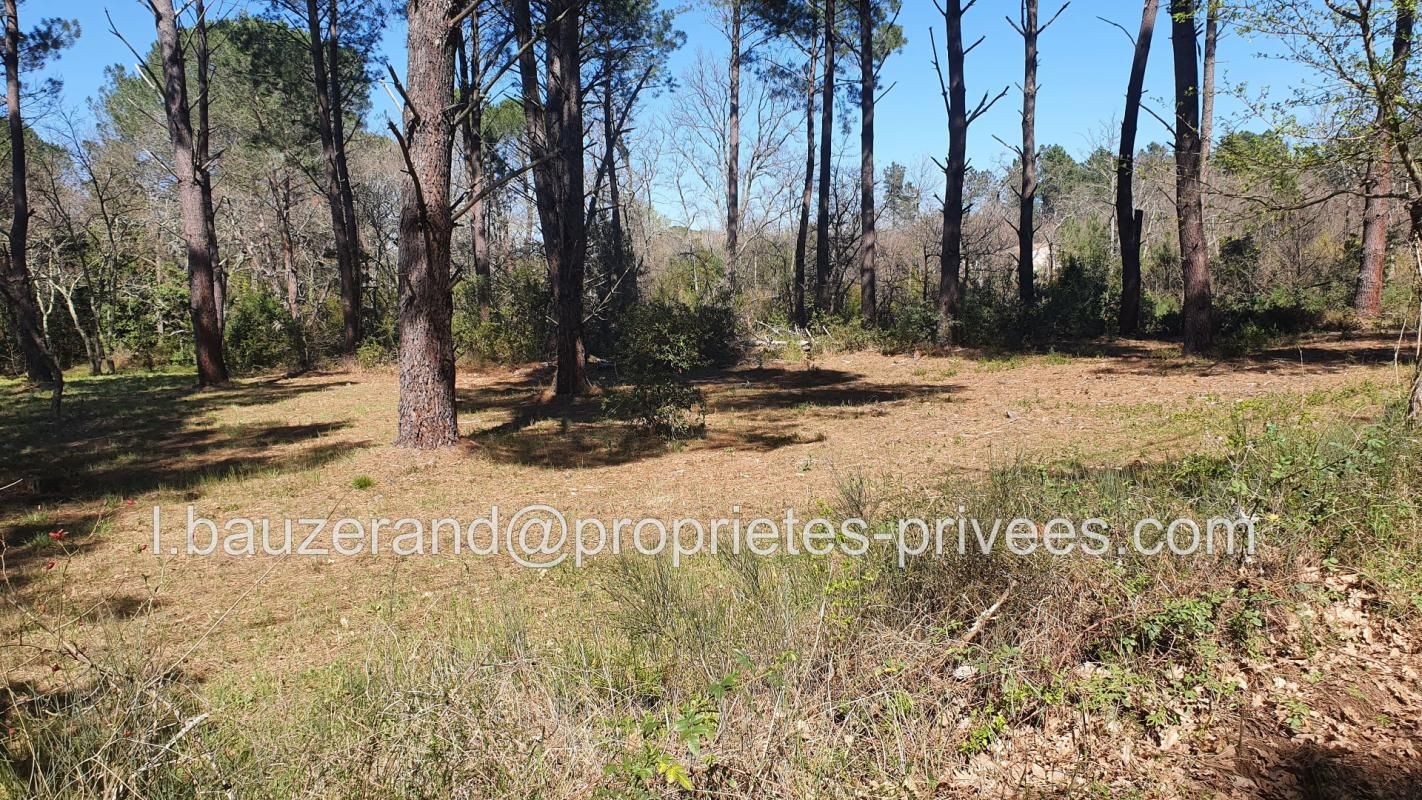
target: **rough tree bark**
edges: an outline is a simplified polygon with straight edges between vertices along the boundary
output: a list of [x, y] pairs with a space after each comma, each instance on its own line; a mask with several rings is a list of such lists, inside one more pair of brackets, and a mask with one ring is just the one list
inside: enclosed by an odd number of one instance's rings
[[835, 67], [835, 0], [825, 0], [824, 13], [824, 75], [822, 92], [822, 114], [820, 137], [818, 202], [817, 211], [814, 292], [814, 308], [817, 314], [829, 313], [833, 298], [829, 283], [831, 270], [830, 215], [830, 194], [832, 187], [833, 116]]
[[[609, 217], [611, 262], [609, 266], [616, 288], [616, 298], [620, 309], [627, 309], [635, 297], [636, 276], [626, 257], [626, 242], [621, 209], [621, 192], [617, 163], [617, 155], [619, 134], [613, 77], [614, 71], [609, 67], [604, 70], [603, 103], [603, 133], [604, 137]], [[734, 289], [734, 271], [728, 276]]]
[[349, 178], [342, 178], [345, 159], [342, 114], [338, 99], [339, 81], [338, 0], [331, 0], [328, 9], [327, 31], [323, 34], [320, 9], [317, 0], [307, 0], [306, 9], [309, 44], [317, 106], [317, 124], [326, 174], [324, 188], [332, 229], [338, 268], [342, 314], [342, 351], [348, 355], [355, 354], [360, 338], [360, 289], [358, 276], [357, 249], [354, 239], [354, 217], [353, 202], [348, 216], [343, 187], [349, 188]]
[[454, 444], [458, 437], [454, 389], [455, 373], [450, 276], [452, 222], [450, 196], [453, 131], [450, 106], [454, 93], [454, 40], [450, 23], [456, 0], [408, 0], [408, 56], [402, 148], [406, 163], [399, 229], [399, 353], [400, 387], [397, 447], [432, 449]]
[[545, 30], [546, 92], [540, 92], [529, 0], [512, 0], [513, 22], [520, 49], [519, 66], [523, 102], [534, 176], [535, 193], [549, 275], [552, 283], [556, 325], [556, 357], [555, 396], [568, 397], [584, 393], [590, 388], [586, 377], [583, 338], [583, 296], [586, 242], [584, 198], [584, 134], [582, 109], [580, 13], [582, 0], [553, 0], [548, 4]]
[[186, 255], [189, 287], [189, 308], [194, 337], [198, 382], [202, 386], [224, 384], [229, 380], [222, 349], [222, 337], [215, 293], [215, 279], [202, 189], [195, 159], [195, 143], [188, 98], [184, 55], [172, 0], [150, 0], [162, 61], [164, 106], [170, 138], [175, 151], [174, 162]]
[[876, 272], [876, 254], [877, 240], [874, 155], [875, 143], [874, 119], [875, 113], [876, 69], [874, 50], [874, 8], [872, 0], [858, 0], [858, 12], [861, 77], [860, 86], [861, 134], [861, 169], [860, 173], [861, 219], [860, 273], [861, 295], [861, 317], [864, 325], [872, 327], [877, 321]]
[[27, 376], [31, 382], [54, 386], [54, 405], [57, 412], [63, 384], [63, 375], [45, 340], [40, 322], [34, 286], [27, 261], [29, 217], [26, 149], [24, 137], [25, 128], [20, 107], [20, 32], [16, 0], [5, 0], [5, 36], [4, 53], [8, 114], [8, 128], [11, 146], [11, 180], [13, 215], [8, 235], [8, 252], [0, 263], [0, 284], [16, 325], [20, 349], [25, 360]]
[[[1380, 316], [1386, 266], [1388, 230], [1390, 221], [1391, 200], [1385, 195], [1391, 191], [1393, 148], [1385, 135], [1377, 143], [1364, 180], [1364, 204], [1361, 240], [1361, 263], [1354, 301], [1355, 312], [1361, 320], [1375, 320]], [[1399, 76], [1405, 73], [1410, 54], [1413, 23], [1411, 14], [1401, 14], [1395, 26], [1391, 61], [1388, 68], [1392, 75]], [[1380, 107], [1375, 125], [1379, 131], [1386, 131], [1387, 122], [1385, 109]]]
[[806, 268], [810, 209], [813, 199], [816, 158], [815, 129], [815, 108], [818, 89], [817, 73], [819, 49], [815, 42], [817, 38], [812, 31], [806, 81], [805, 118], [806, 130], [806, 160], [794, 255], [792, 296], [793, 300], [793, 320], [796, 325], [802, 327], [808, 323], [806, 305]]
[[1390, 217], [1390, 200], [1382, 195], [1391, 189], [1391, 148], [1385, 140], [1377, 143], [1370, 159], [1363, 186], [1365, 192], [1362, 222], [1360, 267], [1354, 299], [1354, 308], [1359, 320], [1371, 321], [1380, 318], [1386, 265], [1388, 232]]
[[737, 284], [737, 271], [739, 255], [740, 191], [739, 167], [740, 163], [740, 111], [743, 10], [741, 0], [730, 0], [730, 27], [729, 84], [728, 88], [729, 100], [726, 165], [727, 169], [727, 219], [726, 240], [727, 258], [726, 277], [729, 288], [734, 291]]
[[[1384, 67], [1380, 67], [1378, 58], [1371, 47], [1367, 48], [1370, 69], [1379, 107], [1379, 118], [1411, 186], [1412, 195], [1408, 205], [1410, 255], [1418, 276], [1422, 278], [1422, 167], [1415, 155], [1409, 129], [1404, 127], [1400, 97], [1406, 81], [1405, 66], [1410, 57], [1418, 7], [1413, 2], [1400, 3], [1396, 7], [1392, 60]], [[1422, 359], [1415, 365], [1406, 419], [1410, 425], [1422, 424]], [[1363, 38], [1369, 40], [1370, 30]]]
[[1038, 0], [1024, 0], [1020, 31], [1024, 44], [1024, 68], [1022, 124], [1022, 142], [1020, 155], [1021, 171], [1018, 230], [1019, 256], [1018, 268], [1019, 298], [1022, 305], [1029, 308], [1035, 304], [1034, 265], [1034, 208], [1037, 185], [1035, 129], [1035, 118], [1037, 87]]
[[1202, 63], [1201, 110], [1200, 135], [1201, 139], [1200, 169], [1202, 193], [1202, 225], [1205, 231], [1206, 253], [1207, 260], [1213, 250], [1206, 225], [1209, 200], [1213, 185], [1210, 168], [1214, 122], [1216, 55], [1219, 26], [1219, 16], [1222, 0], [1202, 0], [1206, 6]]
[[[341, 44], [339, 21], [339, 0], [330, 0], [326, 41], [330, 79], [331, 124], [335, 150], [338, 185], [344, 223], [346, 228], [346, 245], [352, 269], [353, 298], [349, 305], [353, 318], [357, 345], [364, 334], [361, 300], [362, 286], [362, 253], [359, 235], [359, 221], [355, 207], [353, 185], [349, 174], [344, 125], [345, 100], [340, 66]], [[343, 299], [343, 315], [347, 304]]]
[[1134, 335], [1139, 329], [1141, 286], [1141, 271], [1140, 252], [1144, 213], [1134, 208], [1133, 189], [1135, 144], [1146, 68], [1160, 0], [1144, 0], [1141, 22], [1135, 45], [1122, 124], [1117, 165], [1115, 210], [1122, 264], [1122, 291], [1119, 315], [1120, 332], [1124, 335]]
[[1186, 354], [1200, 354], [1210, 346], [1212, 333], [1212, 299], [1203, 220], [1201, 171], [1200, 98], [1196, 32], [1197, 0], [1172, 0], [1171, 6], [1175, 85], [1176, 203], [1184, 288], [1183, 319], [1183, 349]]

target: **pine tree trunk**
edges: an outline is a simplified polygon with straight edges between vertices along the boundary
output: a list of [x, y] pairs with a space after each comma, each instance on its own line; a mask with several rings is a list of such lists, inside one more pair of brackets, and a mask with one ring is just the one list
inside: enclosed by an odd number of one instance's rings
[[812, 34], [807, 75], [805, 109], [806, 139], [806, 160], [794, 255], [792, 295], [792, 318], [796, 326], [803, 327], [807, 324], [806, 297], [806, 268], [810, 209], [813, 201], [816, 158], [815, 129], [815, 110], [817, 90], [818, 47]]
[[1196, 0], [1172, 0], [1172, 39], [1175, 73], [1176, 183], [1176, 204], [1184, 286], [1183, 323], [1184, 330], [1183, 349], [1186, 354], [1200, 354], [1210, 346], [1212, 333], [1212, 311], [1211, 288], [1203, 223], [1201, 171], [1201, 141], [1199, 125], [1199, 89], [1195, 21], [1197, 9]]
[[1115, 211], [1122, 263], [1122, 291], [1119, 315], [1119, 329], [1124, 336], [1138, 333], [1140, 320], [1141, 276], [1140, 252], [1143, 214], [1134, 208], [1133, 187], [1135, 145], [1143, 87], [1150, 46], [1159, 8], [1159, 0], [1144, 0], [1141, 24], [1136, 40], [1123, 117], [1117, 166]]
[[164, 103], [170, 138], [174, 148], [174, 162], [184, 242], [186, 246], [189, 289], [189, 309], [194, 336], [198, 382], [203, 386], [224, 384], [229, 380], [222, 349], [222, 337], [216, 299], [214, 267], [202, 187], [195, 159], [195, 144], [187, 92], [184, 56], [172, 0], [152, 0], [157, 37], [162, 59]]
[[7, 88], [8, 122], [11, 147], [11, 184], [13, 217], [8, 235], [9, 257], [0, 262], [0, 284], [16, 325], [20, 349], [25, 361], [27, 377], [34, 383], [53, 385], [56, 399], [62, 391], [63, 375], [43, 335], [34, 287], [27, 260], [29, 218], [25, 129], [20, 107], [20, 57], [21, 41], [16, 0], [5, 0], [5, 36], [4, 59]]
[[563, 229], [559, 239], [561, 249], [554, 295], [558, 327], [557, 336], [558, 363], [554, 392], [560, 396], [573, 396], [587, 391], [583, 329], [586, 236], [584, 208], [584, 128], [582, 120], [580, 0], [564, 0], [559, 12], [556, 41], [550, 37], [550, 46], [556, 50], [556, 57], [549, 67], [547, 103], [558, 109], [557, 142], [560, 155], [555, 169], [559, 176], [558, 213]]
[[825, 0], [824, 59], [825, 67], [822, 94], [822, 107], [816, 240], [814, 291], [814, 308], [817, 315], [830, 313], [833, 300], [829, 283], [831, 275], [830, 208], [830, 196], [832, 189], [833, 112], [835, 67], [835, 0]]
[[[1206, 6], [1206, 19], [1204, 35], [1202, 63], [1203, 69], [1200, 106], [1201, 110], [1200, 135], [1201, 140], [1200, 169], [1200, 179], [1202, 194], [1202, 219], [1206, 219], [1212, 184], [1210, 161], [1212, 149], [1214, 119], [1216, 58], [1221, 0], [1202, 0]], [[1208, 230], [1202, 221], [1206, 245], [1206, 259], [1213, 250], [1210, 244]]]
[[949, 146], [945, 169], [945, 185], [938, 299], [940, 341], [949, 342], [953, 340], [952, 326], [961, 314], [961, 288], [960, 281], [962, 265], [961, 235], [964, 212], [963, 200], [966, 165], [966, 146], [969, 121], [966, 106], [966, 92], [964, 74], [964, 48], [962, 34], [962, 0], [946, 0], [943, 7], [946, 26], [946, 53], [949, 74], [948, 89], [950, 107], [948, 123]]
[[556, 0], [547, 7], [546, 42], [546, 97], [540, 94], [529, 0], [512, 0], [513, 21], [521, 52], [519, 59], [520, 79], [534, 176], [535, 194], [554, 301], [556, 368], [554, 395], [567, 398], [588, 391], [583, 340], [583, 298], [586, 240], [584, 200], [584, 131], [582, 119], [580, 0]]
[[1390, 207], [1390, 199], [1378, 195], [1391, 191], [1391, 149], [1385, 141], [1378, 143], [1377, 150], [1369, 164], [1364, 183], [1365, 196], [1362, 219], [1361, 260], [1353, 307], [1359, 319], [1366, 321], [1376, 320], [1380, 316], [1386, 264]]
[[1202, 61], [1203, 69], [1201, 96], [1201, 155], [1202, 175], [1208, 184], [1209, 160], [1212, 150], [1215, 96], [1216, 57], [1218, 36], [1218, 22], [1221, 0], [1203, 0], [1207, 5], [1205, 30]]
[[[364, 334], [361, 299], [362, 291], [362, 272], [358, 217], [355, 208], [352, 182], [349, 174], [344, 123], [344, 98], [340, 67], [339, 0], [330, 0], [326, 42], [328, 58], [331, 125], [336, 167], [336, 178], [344, 228], [345, 261], [349, 270], [342, 274], [343, 345], [353, 354]], [[353, 332], [354, 346], [350, 343]]]
[[[1354, 305], [1360, 320], [1374, 320], [1381, 315], [1382, 292], [1384, 287], [1388, 232], [1391, 202], [1385, 195], [1392, 190], [1391, 162], [1394, 152], [1387, 136], [1388, 119], [1384, 110], [1379, 108], [1376, 124], [1377, 131], [1382, 134], [1365, 179], [1365, 193], [1360, 270]], [[1406, 75], [1415, 20], [1415, 11], [1403, 5], [1395, 23], [1391, 62], [1389, 66], [1389, 83]]]
[[220, 256], [212, 182], [210, 142], [211, 137], [210, 110], [210, 51], [208, 43], [208, 25], [205, 2], [196, 0], [194, 8], [196, 20], [195, 65], [198, 71], [196, 83], [197, 95], [197, 126], [195, 132], [195, 166], [200, 189], [209, 260], [212, 269], [214, 301], [216, 310], [219, 334], [225, 329], [226, 281]]
[[[621, 205], [621, 193], [617, 165], [618, 133], [615, 121], [617, 113], [613, 80], [613, 71], [610, 66], [605, 69], [603, 93], [603, 128], [606, 162], [611, 255], [608, 272], [614, 283], [619, 308], [624, 309], [630, 305], [629, 298], [635, 295], [636, 276], [628, 261]], [[633, 288], [632, 294], [627, 292], [623, 284], [630, 283]]]
[[409, 5], [405, 124], [405, 144], [412, 171], [403, 181], [399, 241], [399, 349], [400, 389], [397, 446], [429, 450], [454, 444], [458, 437], [455, 402], [455, 367], [452, 337], [452, 301], [450, 285], [451, 234], [450, 189], [453, 130], [448, 108], [454, 95], [454, 48], [449, 23], [455, 0], [419, 0]]
[[740, 210], [740, 179], [739, 175], [741, 122], [740, 118], [742, 9], [740, 0], [730, 0], [731, 26], [730, 37], [729, 78], [728, 150], [726, 155], [727, 177], [727, 221], [726, 240], [727, 258], [726, 274], [728, 287], [735, 292], [738, 277]]
[[[338, 43], [328, 42], [322, 30], [318, 0], [307, 0], [306, 6], [309, 44], [317, 106], [317, 123], [325, 170], [324, 188], [337, 260], [342, 316], [342, 353], [353, 356], [358, 346], [360, 335], [359, 313], [360, 302], [354, 255], [342, 194], [341, 164], [345, 145], [337, 131], [341, 125], [334, 95], [340, 62], [327, 60], [339, 56]], [[332, 0], [329, 10], [328, 30], [332, 36], [336, 30], [337, 1]], [[336, 44], [328, 52], [328, 44]]]
[[476, 297], [481, 321], [489, 321], [492, 302], [492, 281], [487, 232], [486, 201], [481, 195], [485, 185], [484, 145], [482, 123], [485, 100], [481, 93], [484, 76], [481, 69], [481, 40], [479, 14], [470, 14], [470, 29], [467, 48], [461, 45], [460, 93], [461, 101], [468, 109], [461, 127], [468, 189], [474, 197], [468, 210], [473, 266], [476, 283]]
[[1030, 308], [1035, 304], [1034, 243], [1034, 207], [1037, 188], [1037, 162], [1035, 138], [1035, 118], [1037, 94], [1038, 43], [1038, 0], [1024, 0], [1021, 32], [1024, 43], [1024, 68], [1022, 125], [1021, 176], [1019, 203], [1018, 239], [1019, 247], [1018, 276], [1020, 304], [1025, 308]]
[[875, 133], [874, 129], [876, 80], [873, 40], [874, 25], [872, 0], [859, 0], [859, 20], [861, 73], [860, 92], [861, 120], [861, 236], [860, 259], [861, 315], [864, 325], [873, 326], [877, 319], [876, 253], [877, 241], [874, 152], [875, 146]]

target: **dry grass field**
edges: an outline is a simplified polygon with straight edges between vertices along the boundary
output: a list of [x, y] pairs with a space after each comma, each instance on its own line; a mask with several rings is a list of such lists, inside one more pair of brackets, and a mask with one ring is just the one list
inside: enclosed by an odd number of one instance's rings
[[[397, 674], [414, 663], [427, 688], [464, 652], [475, 670], [503, 661], [540, 677], [484, 683], [500, 712], [475, 699], [431, 699], [480, 722], [420, 729], [451, 764], [448, 783], [404, 784], [407, 796], [499, 796], [637, 796], [1164, 796], [1403, 797], [1418, 787], [1420, 657], [1415, 616], [1374, 605], [1406, 583], [1312, 554], [1256, 567], [1171, 566], [1152, 573], [1160, 592], [1115, 608], [1081, 584], [1012, 575], [970, 590], [950, 568], [942, 606], [913, 607], [911, 625], [853, 609], [848, 598], [878, 578], [834, 563], [803, 575], [780, 561], [755, 580], [784, 626], [703, 598], [741, 596], [715, 556], [671, 578], [637, 555], [531, 571], [502, 556], [188, 557], [151, 552], [153, 507], [176, 545], [187, 505], [212, 518], [471, 518], [541, 502], [578, 517], [699, 517], [815, 513], [893, 516], [1032, 465], [1071, 465], [1068, 474], [1177, 467], [1226, 452], [1234, 435], [1280, 420], [1301, 431], [1364, 426], [1381, 418], [1411, 371], [1395, 366], [1388, 338], [1324, 339], [1228, 364], [1183, 359], [1162, 346], [1128, 342], [1075, 354], [827, 355], [812, 365], [762, 359], [695, 378], [706, 395], [706, 437], [671, 443], [602, 417], [596, 398], [568, 408], [540, 404], [544, 369], [462, 371], [458, 385], [462, 445], [436, 454], [394, 449], [397, 377], [378, 370], [245, 379], [223, 389], [193, 392], [186, 374], [74, 378], [63, 423], [44, 419], [44, 398], [6, 387], [0, 405], [0, 528], [4, 534], [6, 706], [39, 722], [9, 728], [10, 757], [36, 771], [47, 767], [23, 755], [43, 733], [46, 696], [110, 683], [121, 671], [146, 688], [182, 686], [182, 709], [150, 724], [152, 753], [206, 748], [206, 766], [180, 763], [178, 788], [139, 790], [143, 768], [116, 782], [138, 796], [178, 796], [262, 763], [285, 765], [282, 780], [315, 797], [350, 793], [327, 756], [271, 758], [278, 744], [332, 738], [322, 746], [369, 746], [375, 723], [309, 723]], [[1112, 630], [1116, 617], [1169, 610], [1194, 581], [1228, 594], [1207, 602], [1212, 631], [1239, 597], [1274, 591], [1248, 646], [1234, 654], [1151, 652], [1139, 669], [1180, 690], [1169, 720], [1153, 718], [1131, 678], [1105, 687], [1112, 661], [1087, 644], [1055, 647], [1050, 638]], [[400, 755], [370, 755], [364, 786], [373, 797], [398, 784]], [[980, 638], [946, 646], [1003, 587], [1011, 600]], [[467, 763], [480, 742], [506, 735], [530, 763]], [[743, 647], [704, 657], [724, 616], [751, 618]], [[699, 609], [702, 640], [659, 615], [680, 602]], [[1045, 619], [1074, 592], [1095, 617]], [[101, 754], [144, 738], [123, 730], [99, 738]], [[627, 683], [665, 686], [656, 700], [636, 700]], [[579, 665], [549, 678], [553, 651]], [[613, 715], [632, 727], [599, 730], [588, 720]], [[821, 582], [807, 597], [785, 599], [802, 581]], [[856, 619], [837, 635], [827, 621], [841, 612]], [[1301, 624], [1319, 646], [1295, 650]], [[261, 793], [229, 776], [235, 797]], [[662, 715], [667, 725], [648, 724], [635, 709]], [[696, 680], [725, 686], [697, 696]], [[240, 733], [265, 730], [260, 746]]]

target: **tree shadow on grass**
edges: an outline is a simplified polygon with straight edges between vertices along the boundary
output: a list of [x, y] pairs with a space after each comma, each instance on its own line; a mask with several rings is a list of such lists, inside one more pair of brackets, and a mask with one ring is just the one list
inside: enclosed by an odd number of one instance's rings
[[777, 411], [802, 407], [826, 409], [860, 408], [904, 401], [944, 398], [962, 389], [959, 385], [938, 383], [870, 382], [862, 374], [841, 370], [817, 368], [800, 368], [796, 369], [759, 367], [722, 373], [711, 378], [711, 406], [718, 411]]
[[1295, 375], [1335, 373], [1360, 366], [1393, 364], [1395, 356], [1403, 364], [1410, 364], [1412, 359], [1406, 344], [1398, 352], [1396, 336], [1387, 334], [1364, 334], [1360, 335], [1317, 337], [1291, 345], [1279, 345], [1246, 355], [1205, 359], [1187, 359], [1169, 351], [1152, 351], [1125, 344], [1115, 348], [1104, 345], [1096, 354], [1114, 359], [1091, 371], [1097, 375], [1143, 375], [1164, 376], [1187, 375], [1207, 377], [1230, 373]]
[[[196, 500], [204, 484], [267, 472], [294, 472], [312, 469], [369, 444], [365, 442], [322, 442], [325, 437], [349, 427], [349, 421], [303, 424], [276, 421], [219, 426], [206, 417], [224, 407], [269, 405], [346, 382], [342, 379], [295, 383], [276, 380], [237, 383], [218, 389], [195, 391], [187, 375], [125, 375], [72, 380], [67, 388], [64, 418], [57, 422], [49, 416], [47, 398], [37, 393], [13, 390], [0, 397], [0, 488], [0, 527], [8, 571], [92, 547], [91, 534], [102, 527], [112, 508], [134, 495], [160, 489], [186, 491]], [[45, 545], [51, 531], [65, 530], [64, 538], [51, 547]]]
[[825, 435], [798, 432], [789, 411], [803, 406], [831, 409], [872, 407], [879, 404], [947, 395], [958, 388], [944, 385], [872, 383], [858, 373], [829, 369], [779, 369], [762, 367], [698, 372], [686, 379], [706, 393], [708, 427], [705, 437], [673, 442], [605, 414], [599, 397], [580, 398], [572, 401], [542, 402], [539, 396], [545, 387], [535, 374], [459, 392], [460, 413], [503, 412], [504, 421], [474, 431], [465, 442], [469, 451], [499, 462], [555, 468], [585, 468], [618, 465], [660, 456], [676, 449], [698, 450], [737, 449], [766, 452], [784, 447], [823, 441]]

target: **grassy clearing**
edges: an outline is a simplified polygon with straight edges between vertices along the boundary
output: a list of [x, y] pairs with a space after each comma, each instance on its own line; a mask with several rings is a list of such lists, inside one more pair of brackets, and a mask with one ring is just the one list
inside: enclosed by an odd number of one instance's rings
[[[3, 786], [13, 796], [270, 797], [925, 797], [979, 794], [1149, 798], [1166, 786], [1212, 792], [1238, 790], [1248, 774], [1312, 779], [1320, 757], [1334, 782], [1400, 798], [1416, 775], [1392, 743], [1415, 741], [1418, 682], [1396, 653], [1414, 653], [1422, 605], [1419, 443], [1392, 411], [1371, 422], [1322, 422], [1295, 412], [1338, 396], [1236, 404], [1220, 446], [1151, 464], [1013, 463], [912, 491], [888, 491], [870, 478], [842, 474], [829, 510], [891, 528], [902, 517], [1102, 517], [1109, 520], [1245, 514], [1261, 521], [1255, 555], [1022, 557], [1004, 553], [915, 559], [903, 570], [879, 548], [862, 557], [707, 558], [679, 570], [662, 560], [614, 559], [544, 578], [587, 602], [561, 615], [541, 615], [516, 597], [488, 606], [455, 607], [431, 628], [402, 626], [400, 591], [376, 600], [363, 654], [293, 676], [261, 672], [193, 681], [183, 670], [185, 647], [134, 638], [134, 629], [98, 623], [108, 640], [94, 651], [65, 651], [63, 634], [33, 619], [32, 641], [50, 647], [70, 689], [61, 693], [9, 688]], [[1345, 727], [1364, 763], [1299, 751]], [[1185, 769], [1182, 765], [1233, 748], [1247, 736], [1254, 749], [1219, 757], [1248, 759], [1253, 768]], [[1372, 659], [1379, 684], [1362, 679], [1356, 660]]]

